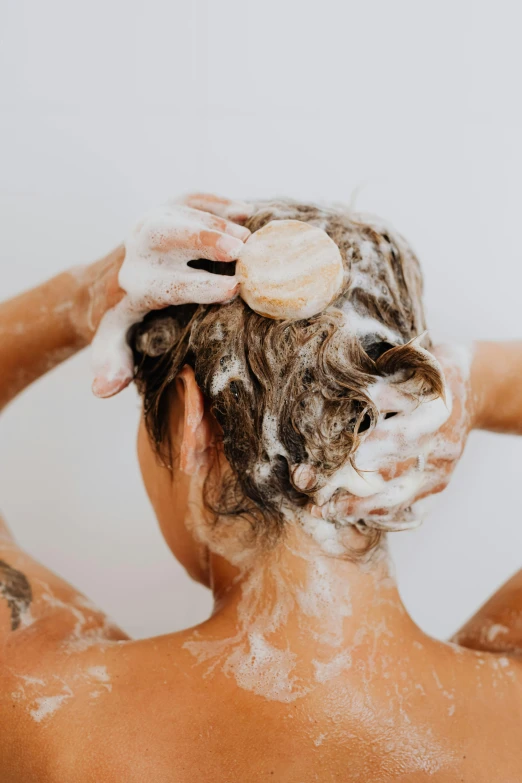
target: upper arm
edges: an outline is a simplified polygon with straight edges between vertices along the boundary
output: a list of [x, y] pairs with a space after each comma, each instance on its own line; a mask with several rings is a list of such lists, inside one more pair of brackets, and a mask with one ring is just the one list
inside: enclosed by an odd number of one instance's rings
[[474, 411], [474, 427], [501, 433], [522, 434], [522, 341], [512, 341], [508, 342], [476, 342], [471, 371], [471, 386], [473, 391]]
[[454, 636], [452, 640], [462, 646], [477, 650], [510, 653], [514, 655], [522, 655], [522, 570], [520, 570], [491, 597], [476, 613]]
[[76, 589], [33, 559], [19, 547], [10, 535], [7, 527], [0, 517], [0, 674], [3, 664], [8, 665], [13, 655], [29, 659], [34, 655], [51, 654], [56, 650], [68, 647], [73, 650], [103, 641], [118, 640], [128, 638], [102, 611], [98, 609]]
[[[107, 644], [127, 638], [108, 618], [72, 586], [41, 565], [18, 547], [0, 516], [0, 778], [11, 780], [47, 779], [47, 765], [55, 763], [56, 746], [62, 749], [72, 742], [71, 726], [80, 725], [82, 733], [94, 714], [93, 707], [97, 699], [111, 690], [110, 677], [107, 667]], [[47, 731], [52, 720], [53, 732]]]

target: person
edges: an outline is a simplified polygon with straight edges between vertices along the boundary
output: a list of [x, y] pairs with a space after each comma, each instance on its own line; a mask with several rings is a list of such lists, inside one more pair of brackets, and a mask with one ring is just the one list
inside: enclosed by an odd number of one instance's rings
[[[94, 391], [102, 397], [117, 393], [131, 380], [128, 361], [144, 402], [137, 450], [144, 482], [165, 539], [190, 576], [211, 589], [216, 603], [211, 617], [196, 628], [134, 642], [76, 590], [22, 551], [3, 522], [0, 534], [0, 770], [3, 782], [166, 781], [423, 781], [516, 781], [522, 776], [519, 742], [522, 711], [522, 572], [513, 577], [448, 644], [428, 637], [411, 621], [398, 593], [385, 545], [388, 532], [418, 524], [417, 501], [445, 487], [471, 428], [522, 432], [522, 343], [478, 343], [472, 352], [432, 345], [426, 337], [418, 262], [403, 239], [377, 220], [284, 201], [250, 205], [198, 194], [141, 222], [136, 230], [150, 251], [140, 254], [146, 266], [158, 251], [170, 270], [173, 285], [157, 288], [152, 266], [132, 277], [143, 285], [120, 289], [125, 263], [134, 263], [127, 244], [85, 269], [69, 271], [0, 306], [0, 399], [3, 407], [29, 384], [101, 334]], [[301, 322], [273, 321], [253, 313], [238, 296], [234, 276], [214, 272], [237, 258], [250, 232], [281, 216], [321, 226], [339, 245], [347, 273], [342, 292], [327, 310]]]

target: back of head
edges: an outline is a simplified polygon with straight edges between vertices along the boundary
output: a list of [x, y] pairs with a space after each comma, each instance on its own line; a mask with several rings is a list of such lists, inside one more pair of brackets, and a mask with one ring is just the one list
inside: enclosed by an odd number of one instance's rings
[[[421, 401], [441, 396], [444, 384], [437, 365], [430, 355], [422, 302], [422, 279], [418, 261], [404, 239], [379, 220], [346, 211], [287, 202], [261, 202], [246, 224], [253, 233], [271, 220], [290, 219], [303, 221], [323, 229], [340, 248], [344, 267], [344, 282], [339, 296], [320, 314], [300, 321], [276, 321], [256, 314], [239, 298], [226, 305], [186, 305], [152, 313], [134, 331], [131, 340], [135, 354], [137, 384], [143, 396], [146, 425], [158, 452], [168, 464], [173, 459], [168, 436], [169, 390], [184, 364], [191, 365], [208, 405], [222, 429], [222, 445], [231, 470], [225, 476], [208, 476], [206, 500], [219, 516], [239, 515], [248, 519], [255, 534], [274, 541], [285, 526], [284, 506], [306, 506], [342, 466], [352, 459], [362, 438], [375, 426], [379, 414], [368, 390], [381, 377], [400, 385]], [[381, 533], [369, 530], [368, 548], [373, 547]]]

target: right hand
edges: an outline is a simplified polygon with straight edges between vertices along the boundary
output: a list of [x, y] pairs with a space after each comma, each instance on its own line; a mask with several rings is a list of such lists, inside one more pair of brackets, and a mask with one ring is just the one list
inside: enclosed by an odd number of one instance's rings
[[[193, 197], [189, 197], [184, 204], [171, 201], [147, 214], [136, 226], [125, 244], [125, 257], [118, 276], [119, 285], [123, 292], [121, 300], [105, 312], [93, 341], [93, 359], [95, 374], [93, 391], [96, 396], [105, 397], [113, 396], [126, 387], [133, 377], [133, 355], [126, 338], [129, 328], [143, 319], [148, 312], [169, 306], [190, 303], [208, 304], [225, 302], [233, 298], [237, 292], [237, 282], [234, 276], [217, 275], [187, 266], [189, 261], [202, 258], [214, 261], [231, 262], [237, 259], [245, 241], [250, 234], [249, 230], [226, 219], [187, 205]], [[230, 215], [241, 216], [245, 208], [242, 203], [206, 196], [227, 209]], [[192, 202], [197, 204], [196, 196]]]

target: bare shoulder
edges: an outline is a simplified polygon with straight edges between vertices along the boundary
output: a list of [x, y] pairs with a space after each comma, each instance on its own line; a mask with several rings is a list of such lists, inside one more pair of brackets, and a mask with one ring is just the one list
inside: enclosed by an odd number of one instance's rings
[[4, 520], [0, 516], [0, 665], [0, 676], [11, 656], [30, 658], [33, 650], [38, 650], [38, 654], [52, 654], [64, 645], [74, 646], [75, 639], [78, 646], [102, 640], [119, 640], [128, 638], [107, 616], [104, 612], [87, 599], [81, 592], [34, 559], [20, 547], [11, 535]]
[[496, 653], [505, 653], [513, 657], [522, 660], [522, 570], [519, 570], [489, 598], [455, 635], [453, 640], [460, 645], [475, 650], [484, 650]]
[[419, 649], [419, 668], [430, 687], [431, 703], [437, 698], [449, 717], [464, 717], [464, 723], [475, 737], [487, 737], [492, 725], [503, 728], [503, 735], [506, 739], [511, 736], [513, 741], [517, 738], [522, 717], [522, 659], [518, 654], [471, 649], [452, 642], [444, 642], [428, 639], [423, 649]]
[[[182, 635], [133, 642], [106, 614], [75, 588], [36, 561], [20, 548], [3, 522], [0, 531], [0, 781], [8, 783], [26, 783], [30, 780], [52, 783], [96, 781], [144, 781], [153, 773], [155, 781], [172, 780], [172, 756], [192, 698], [198, 691], [188, 673]], [[166, 773], [161, 772], [167, 746], [169, 761]]]
[[[224, 764], [232, 780], [264, 780], [286, 755], [289, 742], [293, 750], [282, 780], [325, 779], [332, 763], [343, 769], [360, 761], [360, 714], [350, 715], [349, 706], [338, 719], [334, 742], [322, 749], [330, 755], [326, 767], [310, 739], [310, 717], [313, 716], [313, 736], [327, 736], [331, 730], [330, 719], [323, 724], [323, 700], [337, 700], [341, 691], [348, 693], [347, 706], [356, 696], [360, 677], [339, 680], [301, 702], [285, 704], [268, 700], [242, 689], [218, 667], [198, 664], [186, 643], [195, 631], [136, 641], [106, 641], [83, 645], [62, 643], [59, 652], [38, 664], [33, 656], [31, 669], [12, 666], [8, 707], [1, 712], [0, 741], [0, 779], [13, 783], [35, 779], [42, 783], [137, 782], [171, 783], [218, 780]], [[413, 648], [408, 671], [413, 690], [405, 696], [413, 726], [432, 725], [428, 736], [449, 735], [479, 757], [483, 748], [492, 748], [492, 726], [507, 748], [517, 747], [522, 704], [522, 666], [517, 658], [473, 651], [427, 639]], [[345, 728], [350, 741], [337, 741]], [[379, 703], [379, 684], [375, 682], [375, 704]], [[398, 693], [404, 693], [407, 682], [401, 680]]]
[[53, 755], [51, 750], [61, 733], [52, 729], [52, 718], [70, 705], [72, 715], [79, 716], [78, 708], [81, 703], [87, 704], [110, 690], [102, 659], [105, 647], [115, 646], [127, 637], [107, 616], [76, 589], [37, 562], [19, 547], [3, 522], [0, 531], [0, 777], [1, 781], [55, 780], [44, 771]]
[[[79, 628], [67, 639], [52, 645], [52, 654], [41, 636], [42, 629], [31, 639], [33, 632], [29, 626], [23, 631], [28, 637], [17, 642], [22, 653], [19, 657], [12, 655], [0, 678], [0, 779], [15, 783], [34, 779], [47, 783], [85, 783], [92, 780], [108, 783], [125, 781], [172, 780], [172, 763], [176, 756], [176, 743], [186, 723], [187, 707], [191, 701], [191, 679], [181, 661], [183, 657], [182, 644], [174, 638], [140, 641], [100, 639], [91, 634], [82, 635]], [[49, 636], [53, 635], [52, 622], [48, 627]], [[81, 622], [81, 609], [76, 621]]]

